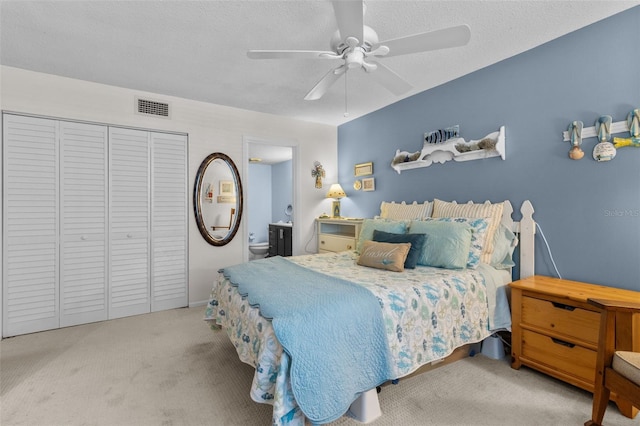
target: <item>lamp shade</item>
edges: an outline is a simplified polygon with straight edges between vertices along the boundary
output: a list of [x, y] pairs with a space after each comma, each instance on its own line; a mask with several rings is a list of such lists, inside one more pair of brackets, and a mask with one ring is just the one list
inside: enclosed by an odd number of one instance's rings
[[345, 193], [340, 184], [336, 183], [332, 184], [329, 190], [326, 195], [326, 198], [332, 198], [339, 199], [345, 197], [346, 197], [346, 193]]

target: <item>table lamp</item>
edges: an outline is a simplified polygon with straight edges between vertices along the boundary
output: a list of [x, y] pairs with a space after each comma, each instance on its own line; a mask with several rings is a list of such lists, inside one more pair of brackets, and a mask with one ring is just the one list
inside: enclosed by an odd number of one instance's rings
[[334, 218], [338, 218], [342, 216], [340, 216], [340, 198], [346, 197], [346, 194], [338, 182], [334, 184], [332, 184], [329, 190], [326, 195], [326, 198], [332, 198], [336, 200], [332, 202], [332, 212]]

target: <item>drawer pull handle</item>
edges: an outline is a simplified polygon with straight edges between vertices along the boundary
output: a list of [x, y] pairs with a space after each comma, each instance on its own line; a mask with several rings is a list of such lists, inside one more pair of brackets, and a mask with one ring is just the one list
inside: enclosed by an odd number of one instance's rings
[[576, 345], [565, 341], [554, 338], [552, 338], [552, 341], [557, 344], [568, 347], [568, 348], [572, 348]]
[[556, 302], [552, 302], [553, 306], [557, 308], [566, 310], [571, 311], [575, 310], [576, 307], [574, 306], [564, 304]]

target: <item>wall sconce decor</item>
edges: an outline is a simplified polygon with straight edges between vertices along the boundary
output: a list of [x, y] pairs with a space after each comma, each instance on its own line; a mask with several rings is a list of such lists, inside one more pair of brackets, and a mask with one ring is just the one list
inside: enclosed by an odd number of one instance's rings
[[326, 198], [332, 198], [336, 200], [332, 202], [332, 214], [334, 218], [340, 218], [340, 199], [346, 197], [346, 194], [342, 188], [340, 184], [336, 183], [332, 184], [329, 190], [326, 195]]
[[325, 172], [322, 165], [319, 161], [315, 161], [314, 164], [314, 169], [312, 169], [311, 174], [312, 177], [315, 178], [315, 188], [317, 189], [321, 189], [322, 187], [322, 178], [325, 177]]

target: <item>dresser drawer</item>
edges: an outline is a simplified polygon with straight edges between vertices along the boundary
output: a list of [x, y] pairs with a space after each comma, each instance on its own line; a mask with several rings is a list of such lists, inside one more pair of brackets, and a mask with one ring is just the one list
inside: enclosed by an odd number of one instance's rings
[[522, 313], [521, 320], [523, 325], [528, 325], [572, 337], [597, 346], [600, 317], [599, 313], [578, 307], [536, 298], [524, 296], [522, 299]]
[[319, 234], [319, 250], [326, 251], [337, 252], [351, 250], [355, 250], [355, 239], [353, 238], [344, 237], [325, 234]]
[[527, 330], [523, 330], [522, 339], [522, 357], [543, 364], [560, 373], [572, 375], [592, 384], [595, 378], [595, 371], [597, 352], [578, 345], [574, 345], [567, 342]]

